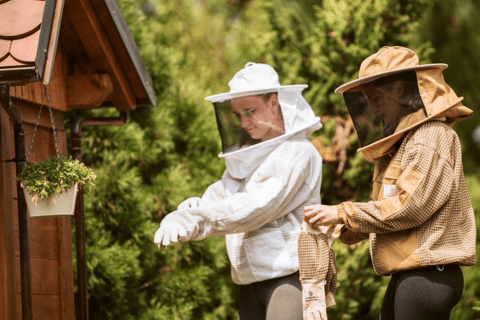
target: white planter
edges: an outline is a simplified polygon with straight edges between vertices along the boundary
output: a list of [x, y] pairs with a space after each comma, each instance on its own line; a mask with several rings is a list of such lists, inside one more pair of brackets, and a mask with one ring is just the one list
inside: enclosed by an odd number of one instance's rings
[[77, 192], [78, 188], [76, 183], [72, 188], [69, 188], [65, 193], [65, 191], [60, 194], [57, 194], [52, 197], [55, 201], [43, 199], [39, 199], [36, 206], [32, 201], [32, 196], [23, 189], [27, 206], [28, 211], [30, 217], [51, 216], [73, 215], [75, 206]]

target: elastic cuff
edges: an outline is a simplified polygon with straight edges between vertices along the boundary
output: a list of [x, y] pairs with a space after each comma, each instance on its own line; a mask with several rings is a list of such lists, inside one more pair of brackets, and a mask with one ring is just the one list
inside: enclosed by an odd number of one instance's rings
[[336, 205], [338, 213], [338, 217], [340, 221], [340, 224], [345, 224], [347, 223], [346, 212], [346, 211], [343, 204]]
[[355, 216], [355, 212], [356, 208], [354, 204], [351, 202], [345, 202], [338, 205], [337, 206], [339, 219], [343, 221], [344, 226], [353, 231], [358, 232], [359, 232], [358, 227], [358, 221], [356, 221]]

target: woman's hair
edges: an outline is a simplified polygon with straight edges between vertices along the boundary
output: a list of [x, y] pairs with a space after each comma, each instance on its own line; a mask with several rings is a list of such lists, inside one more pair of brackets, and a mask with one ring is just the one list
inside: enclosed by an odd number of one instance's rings
[[[392, 95], [397, 95], [401, 102], [399, 108], [399, 116], [396, 122], [388, 126], [385, 126], [381, 135], [388, 136], [394, 133], [401, 119], [410, 114], [412, 114], [422, 109], [426, 117], [428, 116], [419, 92], [417, 79], [415, 71], [407, 71], [409, 72], [404, 72], [380, 79], [385, 87], [386, 88], [392, 91]], [[402, 91], [401, 96], [394, 92], [393, 92], [399, 85], [402, 86]]]
[[421, 109], [423, 109], [426, 117], [427, 115], [425, 108], [419, 92], [417, 79], [415, 71], [408, 71], [381, 78], [372, 82], [372, 85], [383, 86], [388, 89], [392, 91], [392, 95], [394, 95], [394, 88], [396, 83], [400, 83], [403, 87], [403, 94], [399, 97], [402, 102], [401, 104], [402, 108], [400, 110], [400, 118], [412, 113], [416, 112]]
[[[415, 71], [407, 71], [380, 78], [351, 89], [343, 94], [348, 111], [354, 123], [362, 147], [394, 133], [401, 119], [410, 114], [416, 113], [423, 109], [424, 116], [428, 116], [420, 95]], [[384, 119], [372, 113], [370, 103], [367, 98], [367, 93], [371, 91], [380, 91], [382, 95], [389, 96], [398, 102], [395, 106], [392, 102], [391, 108], [398, 108], [398, 119], [386, 125]], [[384, 104], [383, 108], [388, 108]]]
[[277, 95], [277, 92], [272, 92], [268, 93], [259, 95], [255, 95], [258, 96], [262, 97], [262, 98], [265, 103], [268, 102], [272, 95], [275, 95], [273, 94]]

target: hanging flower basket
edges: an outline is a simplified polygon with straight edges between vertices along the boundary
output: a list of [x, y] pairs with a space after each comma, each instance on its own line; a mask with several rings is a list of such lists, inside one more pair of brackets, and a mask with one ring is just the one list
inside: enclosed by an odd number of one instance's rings
[[24, 188], [23, 191], [24, 193], [28, 211], [30, 217], [52, 216], [67, 215], [73, 215], [74, 213], [77, 192], [78, 190], [78, 186], [76, 183], [74, 186], [63, 192], [58, 194], [54, 194], [51, 198], [47, 199], [38, 199], [35, 204], [34, 196], [30, 194]]
[[78, 161], [71, 158], [51, 156], [48, 159], [32, 164], [26, 166], [17, 178], [24, 192], [28, 211], [30, 217], [44, 216], [73, 215], [77, 191], [84, 186], [91, 186], [96, 177], [93, 170]]

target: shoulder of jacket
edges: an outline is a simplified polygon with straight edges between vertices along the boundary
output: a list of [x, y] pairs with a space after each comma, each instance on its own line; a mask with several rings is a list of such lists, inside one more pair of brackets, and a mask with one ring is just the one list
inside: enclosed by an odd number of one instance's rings
[[449, 125], [443, 121], [428, 121], [417, 127], [407, 134], [406, 138], [409, 143], [418, 144], [422, 144], [426, 146], [435, 146], [439, 141], [443, 141], [448, 143], [457, 137], [456, 131], [452, 129], [450, 125]]
[[457, 157], [459, 152], [461, 153], [460, 141], [456, 132], [446, 123], [442, 121], [429, 121], [416, 128], [407, 134], [398, 153], [398, 157], [402, 157], [407, 150], [411, 150], [421, 148], [433, 150], [439, 157], [444, 159], [450, 163], [453, 163], [454, 159]]
[[284, 142], [277, 148], [272, 152], [271, 157], [282, 158], [282, 159], [292, 161], [299, 165], [302, 163], [308, 162], [313, 159], [319, 161], [323, 160], [322, 159], [319, 153], [313, 144], [309, 140], [304, 138], [300, 139], [290, 139]]
[[304, 138], [297, 138], [295, 139], [290, 139], [284, 142], [278, 149], [279, 151], [289, 153], [292, 158], [296, 158], [307, 155], [316, 155], [320, 156], [320, 155], [314, 145], [308, 139]]

